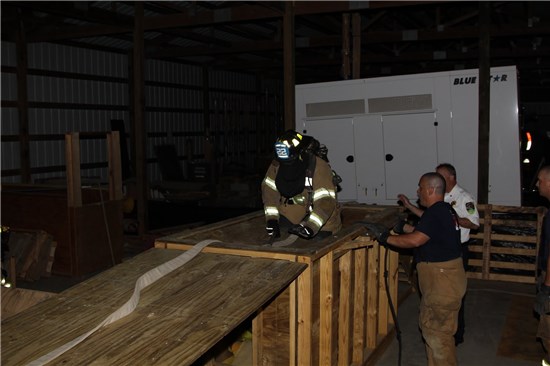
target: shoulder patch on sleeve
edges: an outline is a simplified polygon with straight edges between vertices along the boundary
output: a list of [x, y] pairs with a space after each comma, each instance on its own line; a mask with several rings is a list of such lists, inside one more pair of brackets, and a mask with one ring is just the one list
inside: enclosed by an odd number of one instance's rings
[[476, 209], [475, 206], [474, 202], [467, 202], [465, 205], [466, 209], [469, 214], [474, 214]]

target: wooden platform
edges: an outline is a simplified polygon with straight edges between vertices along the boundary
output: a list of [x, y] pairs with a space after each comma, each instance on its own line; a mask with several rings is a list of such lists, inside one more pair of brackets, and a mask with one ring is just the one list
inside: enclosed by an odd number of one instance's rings
[[[291, 245], [284, 247], [271, 247], [266, 231], [263, 212], [257, 212], [157, 239], [156, 248], [188, 250], [201, 240], [216, 239], [222, 241], [205, 248], [205, 252], [257, 258], [282, 259], [307, 265], [306, 270], [272, 302], [261, 311], [253, 322], [253, 365], [289, 366], [365, 365], [373, 365], [394, 330], [394, 323], [391, 316], [388, 297], [397, 307], [398, 254], [381, 247], [368, 236], [365, 227], [357, 222], [362, 220], [381, 223], [391, 228], [400, 217], [401, 209], [397, 207], [353, 205], [345, 206], [342, 213], [344, 228], [335, 235], [322, 240], [310, 240], [298, 239]], [[388, 273], [388, 289], [383, 274]]]
[[144, 364], [181, 365], [206, 365], [233, 330], [252, 320], [252, 364], [277, 366], [348, 365], [371, 365], [395, 329], [388, 305], [389, 297], [397, 306], [398, 254], [384, 249], [369, 237], [364, 226], [354, 222], [363, 219], [385, 223], [390, 228], [398, 218], [400, 210], [396, 208], [349, 206], [343, 212], [344, 229], [334, 236], [321, 240], [297, 240], [292, 246], [276, 248], [269, 245], [262, 211], [156, 239], [155, 248], [141, 254], [2, 322], [2, 366], [27, 364], [93, 329], [131, 297], [136, 280], [151, 269], [172, 259], [208, 238], [222, 241], [211, 244], [188, 263], [144, 289], [136, 310], [127, 316], [98, 330], [81, 343], [52, 361], [48, 365], [140, 365]]
[[2, 321], [21, 312], [46, 299], [57, 295], [55, 293], [17, 288], [12, 288], [0, 287], [1, 297], [1, 317]]
[[[138, 365], [151, 364], [174, 365], [190, 365], [285, 288], [306, 268], [305, 264], [279, 260], [199, 253], [195, 258], [142, 291], [140, 301], [135, 311], [126, 317], [97, 331], [86, 340], [53, 361], [49, 365]], [[2, 322], [1, 362], [4, 366], [26, 364], [68, 342], [92, 329], [127, 301], [132, 294], [135, 282], [140, 275], [157, 266], [180, 255], [181, 251], [162, 249], [151, 249], [68, 290]]]

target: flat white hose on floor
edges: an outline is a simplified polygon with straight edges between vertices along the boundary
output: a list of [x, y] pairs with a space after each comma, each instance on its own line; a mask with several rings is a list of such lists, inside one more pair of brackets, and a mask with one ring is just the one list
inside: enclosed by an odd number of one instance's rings
[[210, 244], [220, 240], [205, 240], [196, 244], [189, 250], [175, 258], [152, 269], [139, 277], [136, 282], [134, 292], [129, 300], [117, 310], [110, 315], [92, 330], [78, 337], [43, 356], [29, 363], [28, 366], [40, 366], [50, 362], [59, 356], [77, 345], [103, 326], [110, 324], [126, 316], [135, 310], [139, 301], [141, 290], [150, 285], [159, 279], [178, 268], [192, 259], [204, 248]]
[[274, 242], [273, 242], [271, 246], [274, 247], [282, 247], [287, 246], [295, 242], [298, 238], [298, 236], [293, 234], [290, 234], [286, 239]]

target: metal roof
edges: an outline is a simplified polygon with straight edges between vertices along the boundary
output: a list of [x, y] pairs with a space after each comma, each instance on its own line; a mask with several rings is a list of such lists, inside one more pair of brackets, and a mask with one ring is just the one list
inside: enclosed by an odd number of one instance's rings
[[[297, 84], [337, 80], [351, 77], [342, 73], [344, 32], [349, 32], [349, 53], [355, 52], [352, 40], [360, 39], [361, 46], [360, 77], [370, 77], [471, 68], [477, 68], [479, 63], [479, 37], [482, 28], [490, 34], [490, 66], [517, 65], [521, 76], [523, 98], [542, 99], [550, 78], [550, 3], [535, 1], [493, 1], [487, 2], [465, 1], [300, 1], [294, 2], [272, 1], [155, 1], [130, 2], [108, 1], [2, 1], [2, 40], [14, 41], [19, 23], [24, 25], [27, 42], [51, 42], [104, 50], [126, 54], [132, 49], [136, 4], [143, 5], [143, 22], [146, 57], [174, 60], [228, 70], [260, 73], [266, 77], [282, 79], [283, 51], [283, 21], [285, 12], [293, 12], [295, 43], [295, 79]], [[489, 12], [489, 21], [485, 23], [480, 15], [485, 5]], [[353, 31], [354, 23], [359, 29], [358, 34]]]

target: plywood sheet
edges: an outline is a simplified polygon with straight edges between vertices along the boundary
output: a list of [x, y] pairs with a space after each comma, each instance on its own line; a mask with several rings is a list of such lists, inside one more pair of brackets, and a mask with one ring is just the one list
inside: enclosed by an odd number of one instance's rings
[[2, 320], [6, 319], [29, 308], [30, 307], [48, 298], [57, 295], [53, 293], [19, 288], [11, 288], [1, 287], [1, 316]]
[[[83, 342], [53, 361], [50, 365], [105, 365], [168, 364], [189, 365], [203, 354], [285, 288], [303, 271], [306, 265], [287, 261], [201, 253], [192, 260], [142, 291], [140, 301], [135, 311], [126, 317], [99, 330]], [[91, 329], [126, 302], [133, 292], [135, 282], [143, 273], [181, 254], [179, 250], [151, 249], [64, 292], [2, 322], [2, 365], [18, 365], [25, 364], [68, 342]]]
[[[359, 221], [379, 222], [391, 227], [399, 220], [401, 210], [396, 207], [371, 207], [363, 205], [342, 208], [342, 215], [344, 221], [342, 230], [333, 236], [323, 239], [316, 238], [309, 240], [299, 238], [291, 245], [284, 247], [272, 247], [269, 243], [269, 237], [265, 230], [265, 219], [263, 211], [244, 215], [231, 219], [170, 235], [157, 239], [156, 243], [173, 244], [193, 244], [206, 239], [218, 239], [221, 243], [213, 243], [210, 247], [244, 250], [250, 250], [260, 253], [281, 253], [306, 256], [314, 256], [333, 250], [341, 244], [342, 239], [353, 239], [366, 231], [360, 224], [355, 224]], [[282, 231], [280, 241], [288, 237], [288, 233]]]

